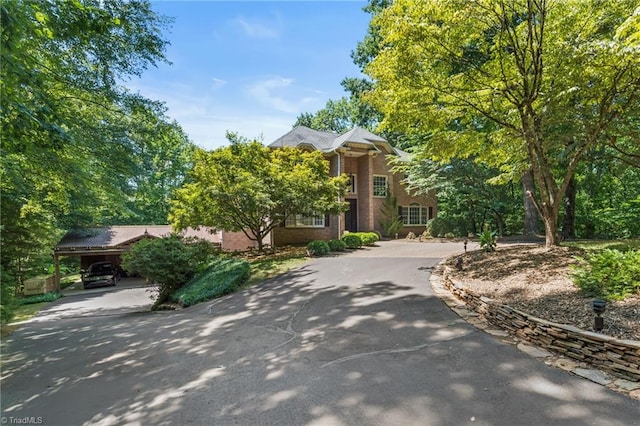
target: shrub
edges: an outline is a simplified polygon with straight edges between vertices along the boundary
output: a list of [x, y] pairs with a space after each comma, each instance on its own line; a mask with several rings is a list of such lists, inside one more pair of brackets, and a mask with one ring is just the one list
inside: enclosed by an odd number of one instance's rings
[[50, 292], [44, 294], [38, 295], [34, 295], [18, 299], [16, 301], [18, 305], [24, 305], [40, 303], [45, 302], [52, 302], [62, 297], [62, 294], [58, 292]]
[[601, 252], [589, 255], [586, 259], [578, 257], [580, 264], [575, 266], [573, 275], [574, 283], [580, 287], [588, 296], [600, 297], [610, 300], [622, 300], [628, 295], [640, 293], [640, 251], [632, 251], [622, 252], [618, 250], [606, 249]]
[[346, 248], [352, 249], [356, 249], [361, 247], [362, 245], [362, 241], [360, 237], [354, 233], [350, 233], [348, 234], [347, 234], [342, 237], [342, 241], [346, 244]]
[[341, 240], [336, 239], [328, 241], [328, 244], [330, 251], [335, 252], [340, 252], [345, 250], [346, 248], [346, 243]]
[[450, 232], [449, 232], [444, 235], [445, 238], [450, 239], [455, 238], [455, 237], [454, 233]]
[[0, 265], [0, 323], [3, 324], [7, 323], [14, 317], [15, 311], [15, 303], [14, 298], [16, 283], [12, 275]]
[[212, 244], [204, 240], [192, 238], [184, 238], [177, 234], [173, 234], [167, 237], [141, 240], [133, 245], [130, 250], [122, 255], [122, 267], [130, 273], [136, 273], [148, 278], [159, 285], [159, 294], [153, 305], [153, 309], [166, 301], [172, 293], [184, 285], [209, 263], [215, 250]]
[[250, 278], [251, 270], [249, 263], [242, 259], [226, 258], [218, 258], [212, 262], [209, 266], [200, 273], [194, 277], [182, 287], [170, 295], [169, 300], [180, 304], [185, 307], [216, 298], [233, 292]]
[[497, 243], [496, 240], [496, 233], [486, 229], [480, 234], [478, 234], [480, 246], [485, 252], [491, 252], [495, 251]]
[[330, 250], [330, 248], [327, 242], [320, 240], [316, 240], [308, 243], [307, 248], [308, 253], [312, 256], [322, 256], [328, 254]]
[[359, 232], [355, 233], [351, 233], [350, 235], [355, 235], [359, 237], [361, 239], [362, 245], [368, 246], [372, 246], [380, 239], [378, 234], [374, 232]]

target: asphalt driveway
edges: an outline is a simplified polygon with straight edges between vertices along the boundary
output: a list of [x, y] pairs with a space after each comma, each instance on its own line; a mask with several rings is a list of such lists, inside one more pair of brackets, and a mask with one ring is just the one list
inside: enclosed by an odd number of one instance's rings
[[176, 312], [137, 313], [57, 319], [25, 325], [2, 344], [2, 416], [7, 420], [29, 417], [42, 418], [42, 424], [65, 425], [189, 425], [629, 425], [640, 424], [640, 403], [558, 369], [553, 369], [465, 323], [432, 294], [428, 281], [430, 270], [442, 256], [460, 250], [462, 245], [391, 242], [347, 255], [317, 259], [270, 282], [206, 304]]

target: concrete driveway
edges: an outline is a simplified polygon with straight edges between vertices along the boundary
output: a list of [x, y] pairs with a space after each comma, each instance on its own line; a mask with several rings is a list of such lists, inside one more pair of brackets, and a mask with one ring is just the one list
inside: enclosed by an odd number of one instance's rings
[[71, 425], [458, 425], [639, 425], [640, 403], [558, 369], [553, 369], [463, 322], [433, 295], [428, 283], [430, 269], [441, 257], [461, 249], [461, 245], [394, 242], [342, 256], [317, 259], [270, 282], [200, 306], [176, 312], [139, 313], [42, 321], [24, 326], [3, 343], [2, 414], [7, 422], [12, 418], [41, 417], [44, 424]]

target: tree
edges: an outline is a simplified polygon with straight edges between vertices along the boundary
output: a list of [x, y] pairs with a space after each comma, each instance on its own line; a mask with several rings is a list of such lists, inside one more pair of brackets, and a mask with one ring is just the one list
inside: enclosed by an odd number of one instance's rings
[[346, 191], [347, 179], [346, 175], [330, 178], [329, 165], [319, 151], [307, 152], [294, 148], [271, 149], [255, 141], [250, 142], [232, 133], [227, 137], [234, 142], [230, 145], [211, 152], [200, 151], [196, 153], [194, 166], [187, 184], [177, 191], [173, 200], [170, 218], [177, 229], [204, 226], [227, 231], [242, 232], [251, 240], [257, 242], [260, 252], [264, 247], [263, 239], [273, 230], [292, 215], [299, 214], [309, 216], [345, 211], [346, 205], [338, 200]]
[[[0, 151], [0, 213], [2, 220], [1, 259], [3, 292], [5, 288], [5, 276], [12, 276], [19, 282], [26, 276], [44, 273], [46, 265], [51, 263], [51, 250], [64, 230], [74, 226], [107, 224], [151, 210], [152, 196], [145, 196], [147, 207], [136, 201], [141, 175], [152, 172], [144, 167], [161, 167], [159, 163], [140, 163], [142, 147], [148, 153], [165, 154], [169, 145], [180, 151], [185, 139], [167, 135], [179, 132], [178, 125], [168, 123], [159, 104], [125, 90], [118, 82], [140, 74], [148, 67], [167, 61], [164, 52], [167, 42], [162, 35], [170, 20], [154, 13], [149, 2], [144, 0], [79, 0], [75, 1], [0, 1], [0, 120], [2, 136]], [[138, 122], [142, 115], [153, 115], [158, 127], [139, 131], [147, 124]]]
[[399, 207], [397, 197], [392, 194], [389, 187], [381, 208], [381, 219], [379, 220], [379, 224], [383, 231], [383, 236], [388, 237], [394, 236], [396, 234], [400, 231], [403, 225], [402, 218], [399, 212]]
[[[532, 168], [538, 192], [529, 194], [544, 222], [547, 246], [558, 244], [557, 223], [565, 192], [576, 169], [588, 149], [604, 142], [608, 135], [617, 133], [616, 129], [625, 129], [638, 137], [638, 128], [628, 124], [637, 120], [640, 90], [640, 18], [635, 1], [553, 1], [451, 0], [436, 2], [418, 2], [398, 0], [373, 18], [372, 25], [378, 26], [384, 47], [365, 70], [375, 80], [375, 87], [367, 98], [385, 115], [381, 127], [413, 134], [430, 135], [423, 148], [428, 157], [441, 161], [474, 155], [487, 164], [517, 171]], [[559, 176], [553, 174], [562, 164], [564, 168]]]
[[159, 238], [148, 238], [135, 243], [130, 250], [122, 254], [122, 266], [127, 272], [139, 274], [149, 279], [153, 282], [159, 284], [159, 294], [154, 304], [155, 308], [166, 301], [172, 293], [181, 287], [199, 271], [206, 267], [211, 259], [214, 252], [213, 245], [207, 241], [194, 238], [184, 238], [177, 234], [171, 234], [170, 236]]

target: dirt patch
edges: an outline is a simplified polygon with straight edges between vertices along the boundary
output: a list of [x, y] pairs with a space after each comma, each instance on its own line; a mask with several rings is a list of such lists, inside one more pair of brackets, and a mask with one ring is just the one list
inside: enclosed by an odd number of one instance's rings
[[[452, 277], [464, 283], [465, 287], [476, 293], [543, 319], [562, 324], [570, 325], [589, 331], [593, 331], [594, 316], [591, 306], [593, 298], [585, 296], [579, 288], [573, 284], [570, 274], [571, 270], [570, 265], [577, 263], [575, 256], [583, 256], [584, 252], [580, 249], [565, 247], [546, 248], [542, 246], [523, 245], [498, 248], [496, 252], [490, 253], [475, 251], [463, 255], [463, 270], [453, 272]], [[640, 340], [640, 294], [621, 301], [609, 302], [604, 315], [605, 323], [603, 333], [621, 339]], [[455, 270], [455, 258], [449, 260], [449, 265]]]

